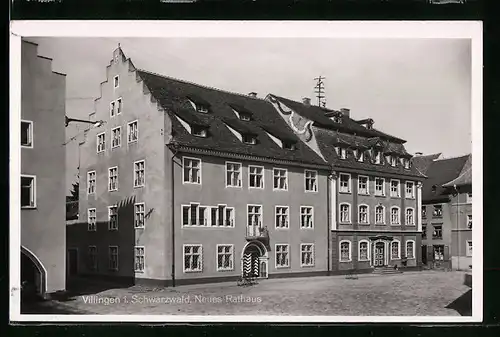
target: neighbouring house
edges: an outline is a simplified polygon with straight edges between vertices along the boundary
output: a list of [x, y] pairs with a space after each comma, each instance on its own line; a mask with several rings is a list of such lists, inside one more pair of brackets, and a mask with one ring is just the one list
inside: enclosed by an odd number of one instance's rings
[[333, 171], [328, 183], [330, 212], [329, 227], [331, 231], [330, 244], [332, 272], [369, 272], [378, 267], [386, 267], [421, 268], [421, 220], [420, 216], [421, 198], [421, 183], [425, 177], [412, 165], [411, 156], [405, 149], [404, 140], [384, 133], [374, 128], [374, 121], [370, 118], [359, 120], [352, 119], [349, 109], [333, 110], [309, 104], [311, 100], [306, 98], [299, 102], [273, 95], [268, 95], [268, 99], [274, 106], [276, 110], [302, 141], [329, 164]]
[[64, 127], [66, 80], [65, 75], [52, 71], [52, 59], [38, 55], [38, 45], [24, 40], [21, 47], [21, 225], [21, 283], [32, 286], [38, 294], [46, 297], [55, 292], [64, 290], [66, 277], [65, 258], [66, 234], [64, 201], [65, 197], [65, 186], [60, 181], [65, 172], [65, 125]]
[[414, 158], [414, 163], [429, 177], [424, 183], [422, 200], [423, 204], [422, 211], [423, 224], [422, 233], [422, 262], [430, 267], [440, 267], [459, 269], [467, 269], [471, 263], [472, 249], [472, 181], [471, 166], [472, 156], [468, 155], [452, 158], [441, 158], [439, 154], [425, 156], [418, 156]]
[[79, 255], [73, 262], [78, 273], [142, 283], [164, 284], [169, 285], [237, 279], [243, 276], [267, 278], [272, 277], [323, 275], [328, 273], [328, 216], [327, 197], [329, 165], [298, 138], [269, 102], [252, 94], [242, 95], [179, 80], [135, 68], [119, 47], [106, 70], [107, 80], [101, 84], [101, 96], [95, 100], [95, 110], [89, 119], [106, 121], [103, 127], [89, 129], [80, 145], [80, 169], [79, 222], [68, 227], [68, 248]]

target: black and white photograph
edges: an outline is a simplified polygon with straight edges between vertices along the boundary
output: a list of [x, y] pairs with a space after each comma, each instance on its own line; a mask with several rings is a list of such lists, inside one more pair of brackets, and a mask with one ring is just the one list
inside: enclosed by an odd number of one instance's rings
[[480, 322], [482, 318], [482, 31], [481, 22], [322, 22], [263, 21], [259, 22], [80, 22], [21, 21], [11, 24], [10, 99], [10, 320], [18, 322], [339, 322]]

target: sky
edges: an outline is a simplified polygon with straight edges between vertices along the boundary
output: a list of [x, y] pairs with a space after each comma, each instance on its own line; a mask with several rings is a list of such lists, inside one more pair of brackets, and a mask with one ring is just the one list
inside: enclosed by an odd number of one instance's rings
[[[299, 101], [304, 97], [310, 97], [315, 103], [314, 78], [324, 75], [326, 106], [333, 109], [349, 108], [353, 119], [373, 118], [377, 129], [406, 140], [406, 149], [411, 153], [420, 152], [427, 154], [441, 152], [444, 157], [452, 157], [471, 153], [471, 45], [469, 39], [365, 39], [307, 38], [100, 38], [44, 37], [25, 39], [39, 44], [38, 54], [53, 59], [53, 71], [66, 73], [66, 115], [75, 118], [88, 118], [88, 114], [93, 111], [93, 99], [99, 96], [99, 84], [106, 79], [106, 67], [112, 58], [113, 50], [120, 44], [122, 49], [138, 68], [221, 89], [244, 94], [255, 92], [262, 98], [271, 93]], [[70, 138], [81, 133], [86, 126], [74, 124], [67, 127], [66, 183], [68, 190], [77, 178], [78, 144]]]

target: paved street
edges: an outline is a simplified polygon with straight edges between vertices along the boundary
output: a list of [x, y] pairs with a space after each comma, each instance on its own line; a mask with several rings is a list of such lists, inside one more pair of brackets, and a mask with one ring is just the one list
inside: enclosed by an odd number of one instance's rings
[[310, 315], [373, 316], [387, 315], [398, 316], [447, 316], [470, 315], [470, 288], [464, 285], [464, 272], [449, 272], [425, 271], [391, 275], [360, 275], [358, 279], [348, 279], [343, 276], [264, 280], [255, 286], [241, 287], [233, 283], [224, 283], [149, 289], [137, 286], [119, 289], [110, 289], [94, 293], [87, 291], [85, 295], [76, 296], [72, 300], [61, 303], [70, 311], [102, 314], [182, 314], [195, 315], [200, 314], [223, 315]]

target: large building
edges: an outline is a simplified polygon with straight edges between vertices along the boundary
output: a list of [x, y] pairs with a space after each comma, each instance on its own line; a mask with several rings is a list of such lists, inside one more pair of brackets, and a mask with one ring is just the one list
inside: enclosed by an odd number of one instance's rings
[[419, 210], [421, 206], [421, 182], [425, 177], [411, 163], [411, 156], [405, 149], [403, 140], [384, 133], [374, 128], [374, 121], [370, 119], [355, 120], [351, 118], [349, 109], [333, 110], [311, 105], [307, 98], [301, 103], [273, 95], [267, 97], [282, 117], [302, 140], [334, 169], [329, 183], [330, 199], [331, 256], [333, 272], [352, 270], [363, 272], [371, 271], [375, 267], [394, 267], [419, 268], [421, 264], [420, 252], [421, 238], [421, 220]]
[[391, 266], [416, 267], [420, 266], [419, 183], [424, 177], [413, 168], [402, 140], [373, 129], [371, 120], [353, 121], [346, 110], [332, 111], [270, 95], [263, 99], [253, 93], [243, 95], [194, 84], [138, 69], [117, 48], [107, 69], [107, 80], [101, 84], [101, 94], [89, 119], [106, 122], [99, 128], [89, 129], [80, 145], [79, 223], [68, 227], [68, 248], [78, 259], [72, 259], [79, 273], [126, 279], [145, 283], [178, 284], [236, 279], [242, 276], [273, 277], [323, 275], [353, 271], [371, 271], [375, 267]]
[[21, 280], [24, 285], [33, 285], [38, 293], [45, 296], [65, 289], [66, 270], [65, 265], [66, 228], [65, 223], [65, 184], [61, 184], [61, 178], [65, 172], [65, 106], [65, 75], [52, 71], [52, 60], [37, 54], [38, 45], [22, 40], [21, 55], [21, 250]]
[[418, 156], [414, 158], [415, 165], [429, 177], [424, 184], [422, 214], [423, 221], [422, 236], [422, 255], [423, 263], [430, 267], [439, 267], [459, 269], [468, 269], [472, 262], [472, 177], [471, 166], [472, 156], [468, 155], [452, 158], [441, 158], [440, 154], [424, 156]]

